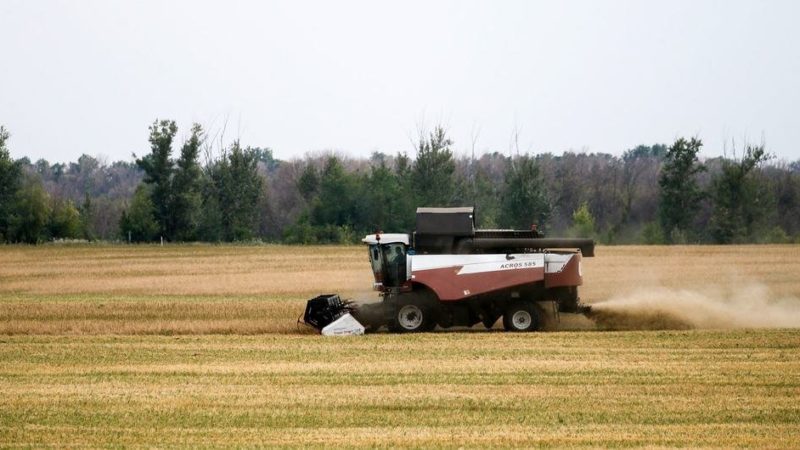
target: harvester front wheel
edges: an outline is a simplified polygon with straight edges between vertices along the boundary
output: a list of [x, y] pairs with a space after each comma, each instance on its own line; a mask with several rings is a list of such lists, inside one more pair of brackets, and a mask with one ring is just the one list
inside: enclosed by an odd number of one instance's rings
[[389, 326], [390, 331], [404, 333], [425, 332], [433, 330], [436, 324], [433, 309], [424, 299], [413, 297], [412, 298], [399, 300]]
[[518, 332], [534, 331], [538, 329], [540, 324], [540, 319], [536, 308], [533, 304], [526, 302], [518, 302], [512, 304], [507, 308], [503, 317], [503, 323], [505, 330], [509, 331]]

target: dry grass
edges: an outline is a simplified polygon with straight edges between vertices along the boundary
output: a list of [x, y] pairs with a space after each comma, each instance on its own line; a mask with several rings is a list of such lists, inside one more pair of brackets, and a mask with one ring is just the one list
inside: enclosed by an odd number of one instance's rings
[[[0, 447], [193, 446], [414, 447], [796, 447], [800, 437], [800, 330], [720, 330], [533, 333], [433, 333], [415, 336], [378, 334], [355, 338], [325, 338], [295, 332], [295, 321], [307, 298], [325, 291], [360, 296], [372, 283], [364, 249], [357, 247], [75, 247], [0, 247], [0, 415]], [[657, 287], [663, 291], [719, 292], [757, 284], [772, 298], [800, 298], [800, 246], [746, 246], [740, 247], [599, 247], [597, 258], [585, 260], [583, 299], [598, 304], [619, 297], [628, 298], [640, 288]]]
[[515, 335], [504, 333], [438, 333], [414, 336], [373, 335], [360, 338], [325, 339], [317, 336], [237, 336], [5, 337], [0, 348], [0, 446], [104, 446], [108, 445], [167, 446], [384, 446], [453, 447], [520, 446], [592, 447], [621, 446], [792, 447], [800, 440], [800, 351], [800, 334], [787, 331], [665, 332], [573, 332]]
[[0, 334], [118, 334], [297, 333], [296, 319], [303, 310], [305, 300], [320, 293], [339, 292], [353, 293], [369, 290], [372, 282], [365, 249], [357, 247], [303, 247], [263, 246], [253, 247], [193, 245], [176, 247], [140, 246], [99, 246], [0, 247]]
[[[263, 246], [253, 247], [193, 245], [189, 246], [78, 246], [0, 247], [0, 334], [120, 334], [295, 333], [295, 320], [303, 310], [306, 299], [321, 293], [338, 293], [358, 298], [373, 295], [369, 291], [372, 281], [365, 249], [361, 247], [305, 247]], [[800, 245], [781, 246], [679, 247], [599, 247], [596, 258], [584, 258], [585, 285], [581, 289], [582, 300], [595, 303], [629, 294], [643, 288], [688, 289], [716, 297], [725, 296], [725, 291], [739, 291], [756, 283], [763, 285], [767, 296], [800, 298]], [[562, 329], [592, 328], [591, 322], [565, 317]]]
[[0, 293], [27, 293], [41, 295], [83, 294], [124, 295], [193, 296], [212, 295], [219, 296], [256, 295], [283, 296], [287, 295], [304, 297], [321, 291], [362, 290], [371, 287], [371, 277], [365, 248], [356, 247], [216, 246], [204, 245], [181, 246], [57, 246], [0, 248]]
[[597, 249], [597, 257], [584, 259], [585, 284], [581, 291], [582, 298], [590, 303], [606, 300], [615, 296], [624, 295], [637, 289], [658, 286], [673, 289], [684, 289], [715, 292], [721, 289], [735, 289], [745, 285], [760, 284], [769, 289], [771, 295], [780, 298], [789, 297], [800, 298], [800, 245], [743, 245], [735, 246], [623, 246], [601, 247]]
[[298, 327], [293, 319], [298, 317], [299, 302], [276, 298], [259, 298], [237, 297], [226, 300], [208, 298], [188, 300], [163, 297], [156, 299], [145, 297], [122, 297], [88, 300], [84, 297], [75, 297], [74, 300], [37, 301], [33, 300], [21, 300], [0, 304], [0, 331], [7, 334], [237, 334], [289, 333], [310, 332], [307, 328]]

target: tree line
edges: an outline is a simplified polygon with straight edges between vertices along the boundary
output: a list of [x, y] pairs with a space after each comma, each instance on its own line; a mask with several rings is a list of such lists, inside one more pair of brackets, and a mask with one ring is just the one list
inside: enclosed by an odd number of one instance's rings
[[671, 144], [640, 145], [618, 156], [602, 153], [486, 153], [477, 157], [453, 154], [454, 143], [441, 126], [420, 134], [413, 154], [376, 152], [366, 159], [326, 151], [287, 161], [277, 160], [269, 148], [242, 146], [238, 140], [228, 145], [213, 145], [203, 127], [194, 124], [183, 141], [177, 141], [178, 127], [173, 120], [156, 120], [149, 128], [149, 149], [131, 162], [108, 163], [86, 155], [69, 164], [11, 158], [7, 144], [10, 133], [0, 126], [0, 243], [37, 243], [63, 239], [139, 242], [244, 242], [256, 240], [297, 244], [351, 243], [376, 230], [406, 232], [413, 230], [415, 207], [476, 205], [478, 224], [484, 228], [527, 228], [535, 224], [548, 235], [591, 237], [608, 244], [733, 243], [773, 243], [800, 242], [800, 161], [789, 163], [775, 160], [762, 145], [748, 145], [732, 154], [701, 160], [702, 140], [680, 138]]

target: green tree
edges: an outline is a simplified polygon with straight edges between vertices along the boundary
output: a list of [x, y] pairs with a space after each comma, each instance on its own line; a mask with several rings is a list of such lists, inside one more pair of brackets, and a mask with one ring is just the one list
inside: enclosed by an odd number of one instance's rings
[[178, 160], [172, 160], [172, 145], [178, 129], [174, 121], [157, 120], [150, 127], [150, 153], [143, 157], [136, 159], [136, 165], [145, 172], [144, 182], [153, 188], [149, 189], [155, 220], [158, 225], [158, 234], [169, 240], [193, 240], [197, 238], [200, 221], [202, 178], [203, 173], [198, 162], [199, 152], [205, 137], [201, 126], [195, 123], [192, 127], [190, 137], [184, 142]]
[[258, 161], [256, 152], [251, 149], [242, 149], [237, 140], [219, 159], [211, 164], [207, 169], [211, 184], [206, 191], [207, 196], [204, 200], [204, 209], [216, 206], [219, 211], [219, 233], [221, 240], [230, 241], [236, 241], [252, 239], [257, 233], [259, 215], [257, 209], [260, 197], [265, 195], [263, 181], [257, 170]]
[[159, 226], [155, 219], [155, 208], [152, 201], [151, 187], [141, 183], [137, 188], [131, 202], [130, 207], [123, 211], [120, 223], [120, 233], [125, 240], [129, 239], [133, 242], [150, 242], [156, 240], [159, 235]]
[[76, 239], [82, 237], [82, 225], [80, 213], [71, 200], [57, 200], [52, 203], [49, 219], [47, 225], [47, 229], [51, 238], [56, 239]]
[[359, 197], [364, 199], [363, 217], [361, 231], [373, 233], [377, 230], [389, 232], [396, 232], [405, 231], [404, 224], [402, 220], [403, 210], [401, 183], [396, 174], [386, 164], [386, 160], [382, 158], [374, 161], [369, 173], [362, 182], [361, 193]]
[[339, 159], [332, 155], [327, 160], [320, 179], [319, 193], [313, 203], [311, 211], [311, 224], [318, 226], [332, 225], [337, 226], [348, 226], [353, 227], [356, 223], [359, 213], [358, 206], [356, 202], [357, 198], [356, 181], [354, 176], [346, 172]]
[[689, 140], [680, 137], [667, 151], [659, 178], [660, 194], [659, 216], [661, 227], [670, 243], [674, 241], [673, 236], [684, 235], [690, 232], [691, 225], [698, 211], [702, 197], [702, 193], [698, 185], [696, 174], [706, 169], [699, 163], [697, 155], [702, 146], [702, 142], [696, 138]]
[[318, 243], [318, 234], [316, 229], [310, 222], [309, 216], [306, 211], [299, 216], [297, 220], [285, 229], [283, 235], [283, 242], [290, 244], [295, 244], [310, 245]]
[[320, 180], [319, 178], [319, 174], [315, 166], [310, 163], [306, 165], [297, 182], [297, 188], [301, 196], [309, 203], [318, 193]]
[[641, 233], [641, 242], [648, 245], [662, 245], [667, 241], [661, 229], [660, 223], [656, 221], [646, 223], [642, 228]]
[[49, 196], [38, 179], [28, 176], [21, 188], [17, 193], [14, 211], [10, 216], [9, 225], [9, 240], [13, 242], [22, 242], [32, 244], [38, 243], [45, 239], [46, 227], [50, 213]]
[[198, 239], [207, 242], [220, 242], [225, 240], [223, 233], [223, 227], [222, 223], [223, 219], [219, 201], [220, 194], [215, 180], [216, 170], [216, 162], [205, 169], [207, 176], [203, 177], [201, 190], [202, 202], [202, 207], [199, 215], [198, 232]]
[[173, 162], [170, 156], [172, 151], [172, 143], [177, 132], [177, 126], [174, 121], [164, 120], [156, 120], [150, 127], [150, 135], [149, 140], [151, 147], [151, 152], [143, 157], [136, 159], [136, 163], [145, 173], [144, 182], [152, 185], [151, 196], [155, 220], [158, 225], [158, 233], [167, 238], [171, 238], [173, 233], [171, 216], [172, 196], [172, 176], [174, 171]]
[[572, 225], [568, 232], [571, 237], [590, 238], [595, 237], [596, 231], [595, 220], [588, 206], [588, 202], [583, 202], [578, 209], [573, 212], [572, 219]]
[[4, 126], [0, 126], [0, 242], [6, 241], [9, 237], [9, 232], [10, 220], [15, 208], [17, 199], [17, 193], [21, 185], [21, 168], [20, 164], [12, 159], [6, 144], [10, 135]]
[[768, 228], [765, 222], [775, 207], [775, 200], [771, 195], [766, 184], [757, 180], [755, 172], [759, 165], [771, 158], [762, 146], [747, 146], [740, 160], [723, 160], [722, 171], [713, 179], [711, 191], [713, 203], [713, 211], [710, 223], [711, 234], [717, 244], [741, 243], [760, 239], [757, 233], [765, 233]]
[[171, 192], [172, 206], [170, 211], [171, 223], [171, 229], [170, 238], [182, 241], [196, 240], [201, 202], [201, 181], [202, 171], [198, 162], [199, 151], [203, 141], [203, 131], [200, 125], [194, 124], [191, 131], [191, 136], [182, 146], [180, 158], [177, 160], [171, 185]]
[[415, 198], [414, 181], [412, 176], [413, 170], [413, 165], [409, 156], [404, 153], [398, 153], [395, 157], [394, 175], [398, 183], [398, 196], [392, 201], [396, 205], [393, 209], [397, 211], [397, 228], [390, 229], [393, 231], [412, 231], [415, 221], [415, 210], [418, 205]]
[[94, 239], [95, 235], [92, 224], [94, 216], [94, 206], [90, 195], [86, 192], [84, 195], [84, 201], [81, 206], [79, 211], [80, 215], [82, 233], [84, 238], [90, 241]]
[[446, 135], [445, 131], [441, 126], [437, 126], [427, 139], [423, 137], [419, 141], [417, 151], [417, 158], [411, 174], [415, 196], [418, 206], [446, 206], [452, 203], [454, 196], [454, 177], [455, 165], [450, 147], [453, 143]]
[[500, 226], [521, 229], [527, 229], [534, 224], [544, 227], [546, 224], [552, 209], [547, 197], [539, 166], [536, 160], [527, 155], [514, 159], [506, 175], [505, 183], [501, 198], [502, 207], [499, 216]]

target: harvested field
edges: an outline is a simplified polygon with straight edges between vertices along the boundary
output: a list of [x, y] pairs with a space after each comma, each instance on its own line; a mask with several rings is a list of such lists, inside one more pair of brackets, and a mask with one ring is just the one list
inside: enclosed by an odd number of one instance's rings
[[172, 247], [144, 246], [16, 247], [0, 248], [0, 334], [116, 334], [297, 333], [296, 319], [303, 309], [307, 298], [322, 292], [354, 292], [371, 288], [371, 276], [364, 249], [359, 247], [211, 246], [196, 245]]
[[325, 339], [318, 336], [18, 336], [1, 338], [0, 354], [0, 446], [104, 446], [109, 444], [147, 446], [250, 446], [254, 445], [475, 447], [496, 446], [634, 446], [793, 447], [800, 439], [800, 334], [793, 331], [672, 331], [668, 332], [570, 332], [516, 335], [504, 333], [437, 333], [413, 336], [373, 335], [360, 338]]
[[[57, 246], [0, 248], [0, 334], [116, 334], [297, 333], [295, 321], [304, 308], [305, 300], [318, 294], [334, 292], [355, 298], [375, 297], [370, 290], [372, 279], [364, 247], [213, 246], [189, 245], [185, 246]], [[599, 247], [598, 257], [584, 259], [585, 284], [580, 292], [584, 301], [593, 304], [609, 301], [622, 302], [626, 308], [646, 302], [664, 304], [678, 298], [681, 306], [698, 299], [700, 303], [693, 311], [705, 311], [707, 305], [728, 304], [730, 299], [766, 307], [775, 302], [800, 300], [800, 245], [767, 246]], [[602, 325], [607, 328], [636, 328], [640, 325], [658, 325], [657, 321], [614, 317], [614, 321]], [[594, 328], [591, 322], [564, 316], [561, 329]], [[699, 323], [701, 328], [726, 328], [727, 323]], [[682, 329], [696, 327], [683, 321]], [[786, 316], [781, 309], [771, 315]], [[755, 321], [754, 326], [770, 325]]]
[[[689, 330], [643, 331], [600, 331], [586, 319], [563, 320], [560, 333], [440, 332], [414, 336], [378, 334], [355, 338], [328, 338], [296, 332], [295, 321], [307, 298], [325, 291], [367, 297], [371, 279], [363, 247], [202, 246], [153, 247], [49, 246], [0, 248], [0, 446], [301, 446], [305, 447], [358, 446], [478, 447], [495, 446], [594, 447], [795, 447], [800, 438], [800, 334], [792, 320], [800, 293], [800, 246], [683, 247], [600, 247], [595, 258], [585, 260], [583, 298], [605, 314], [601, 328], [700, 328]], [[738, 311], [750, 304], [758, 306], [744, 315], [776, 319], [784, 329], [760, 329], [761, 322], [736, 323], [737, 315], [720, 322], [671, 322], [686, 309], [702, 314]], [[646, 309], [671, 301], [681, 305], [681, 311], [619, 316], [620, 308]]]

